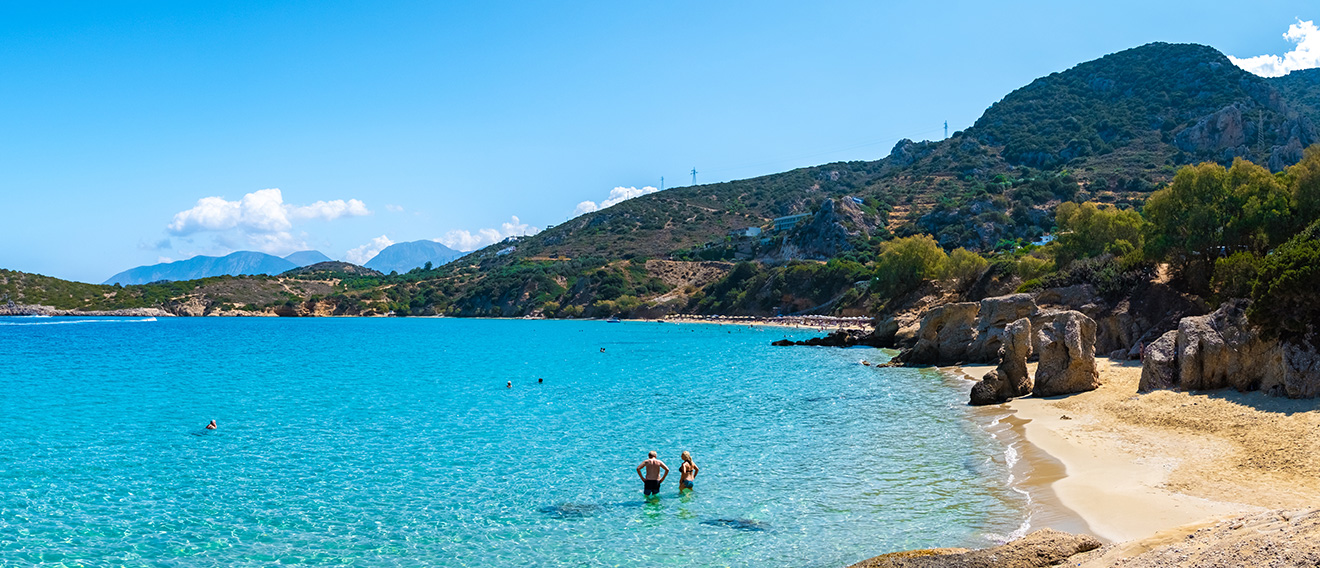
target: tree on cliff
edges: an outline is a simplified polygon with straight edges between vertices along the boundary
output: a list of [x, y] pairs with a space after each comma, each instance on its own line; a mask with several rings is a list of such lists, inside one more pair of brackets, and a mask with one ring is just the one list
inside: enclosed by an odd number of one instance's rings
[[1094, 257], [1107, 253], [1120, 257], [1142, 248], [1144, 244], [1142, 233], [1145, 223], [1140, 214], [1133, 209], [1123, 210], [1090, 202], [1081, 203], [1064, 202], [1056, 209], [1056, 219], [1059, 230], [1054, 252], [1057, 267], [1064, 268], [1075, 260]]
[[1317, 221], [1286, 243], [1280, 246], [1262, 260], [1251, 293], [1253, 302], [1247, 316], [1255, 323], [1285, 339], [1294, 340], [1305, 338], [1314, 331], [1315, 322], [1320, 321], [1320, 296], [1316, 292], [1316, 283], [1320, 281], [1320, 221]]
[[882, 294], [899, 295], [913, 289], [924, 281], [942, 277], [949, 257], [931, 235], [920, 234], [896, 239], [883, 243], [879, 252], [876, 271], [876, 279]]
[[1216, 260], [1233, 252], [1246, 250], [1263, 253], [1287, 238], [1291, 224], [1291, 195], [1279, 178], [1260, 166], [1238, 158], [1229, 169], [1210, 162], [1181, 168], [1169, 186], [1154, 193], [1146, 202], [1144, 213], [1149, 225], [1146, 246], [1147, 258], [1168, 260], [1179, 278], [1195, 293], [1207, 293]]

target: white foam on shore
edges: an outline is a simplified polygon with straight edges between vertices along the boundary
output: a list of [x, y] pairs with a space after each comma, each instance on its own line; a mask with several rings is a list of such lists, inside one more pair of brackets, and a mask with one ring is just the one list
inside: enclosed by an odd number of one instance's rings
[[998, 442], [1004, 445], [1004, 458], [1008, 471], [1005, 485], [1012, 491], [1022, 496], [1025, 502], [1025, 516], [1021, 524], [1015, 529], [1006, 535], [994, 533], [987, 533], [982, 536], [988, 540], [997, 544], [1002, 544], [1023, 537], [1031, 530], [1034, 513], [1034, 502], [1033, 495], [1019, 485], [1019, 481], [1025, 481], [1025, 474], [1020, 480], [1016, 468], [1022, 458], [1019, 448], [1022, 440], [1004, 440], [1004, 433], [1014, 431], [1002, 422], [1003, 416], [997, 416], [984, 426], [985, 430]]

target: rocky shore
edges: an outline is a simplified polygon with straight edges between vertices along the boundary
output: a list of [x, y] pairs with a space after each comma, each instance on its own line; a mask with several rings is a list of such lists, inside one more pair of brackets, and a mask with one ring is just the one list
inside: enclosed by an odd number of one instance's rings
[[136, 308], [112, 310], [103, 310], [87, 311], [58, 309], [50, 306], [36, 305], [11, 304], [9, 305], [0, 305], [0, 316], [68, 316], [109, 317], [172, 317], [176, 315], [160, 308]]

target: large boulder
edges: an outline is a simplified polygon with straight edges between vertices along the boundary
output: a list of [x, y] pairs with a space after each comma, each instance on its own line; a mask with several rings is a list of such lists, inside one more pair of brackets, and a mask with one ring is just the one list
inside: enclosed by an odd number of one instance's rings
[[1178, 331], [1168, 331], [1154, 342], [1145, 347], [1145, 352], [1141, 355], [1143, 364], [1137, 392], [1144, 393], [1154, 390], [1169, 389], [1175, 388], [1178, 383], [1177, 352], [1177, 339]]
[[1027, 368], [1027, 360], [1031, 353], [1031, 324], [1028, 318], [1020, 318], [1005, 327], [1002, 334], [1003, 342], [999, 351], [999, 363], [996, 369], [988, 372], [971, 390], [969, 404], [975, 406], [1001, 403], [1016, 397], [1024, 396], [1031, 393], [1033, 384]]
[[1229, 387], [1244, 391], [1257, 390], [1263, 386], [1282, 383], [1281, 367], [1277, 358], [1281, 356], [1275, 343], [1263, 340], [1246, 318], [1245, 313], [1248, 302], [1243, 299], [1226, 302], [1217, 310], [1204, 316], [1182, 318], [1178, 325], [1176, 347], [1178, 374], [1178, 387], [1184, 390], [1209, 390]]
[[1026, 364], [1032, 353], [1032, 328], [1030, 320], [1024, 317], [1009, 324], [1005, 327], [1003, 334], [1003, 345], [1000, 351], [1000, 362], [997, 368], [1001, 378], [1006, 382], [1009, 397], [1015, 397], [1024, 396], [1032, 392], [1033, 382]]
[[1070, 310], [1055, 314], [1050, 324], [1042, 327], [1038, 334], [1041, 350], [1034, 383], [1033, 394], [1040, 397], [1077, 393], [1096, 389], [1100, 384], [1095, 362], [1095, 345], [1096, 325], [1093, 320], [1080, 312]]
[[1291, 398], [1314, 398], [1320, 395], [1320, 354], [1308, 346], [1289, 343], [1282, 343], [1280, 347], [1282, 354], [1281, 361], [1283, 369], [1283, 392], [1274, 394], [1283, 394]]
[[975, 406], [997, 404], [1007, 401], [1008, 397], [1003, 396], [1006, 384], [997, 370], [990, 370], [971, 388], [969, 404]]
[[1295, 398], [1312, 398], [1320, 396], [1320, 353], [1306, 343], [1291, 343], [1263, 337], [1259, 329], [1248, 321], [1245, 314], [1249, 302], [1245, 300], [1230, 300], [1208, 315], [1181, 318], [1177, 330], [1168, 332], [1148, 347], [1145, 353], [1139, 391], [1146, 392], [1159, 389], [1208, 390], [1232, 388], [1242, 391], [1262, 390], [1271, 395]]
[[853, 565], [848, 568], [1034, 568], [1063, 565], [1072, 557], [1101, 547], [1099, 540], [1089, 535], [1075, 535], [1047, 528], [1034, 532], [1016, 540], [990, 548], [968, 551], [961, 549], [932, 549], [891, 553], [871, 558]]
[[947, 304], [931, 309], [922, 320], [916, 344], [903, 358], [903, 363], [914, 364], [946, 364], [965, 360], [969, 346], [976, 337], [976, 320], [981, 304], [973, 301]]
[[1037, 306], [1031, 295], [1023, 293], [982, 299], [978, 312], [975, 340], [968, 348], [967, 357], [968, 361], [991, 361], [997, 357], [1004, 341], [1003, 336], [1009, 323], [1036, 314]]

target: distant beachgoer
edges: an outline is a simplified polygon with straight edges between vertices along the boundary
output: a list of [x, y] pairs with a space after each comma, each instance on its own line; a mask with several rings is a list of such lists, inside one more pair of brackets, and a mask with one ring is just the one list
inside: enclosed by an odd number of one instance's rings
[[601, 347], [600, 350], [601, 353], [604, 353], [606, 351], [604, 347]]
[[681, 452], [681, 458], [683, 462], [680, 466], [680, 474], [679, 489], [680, 493], [685, 490], [690, 491], [694, 489], [694, 480], [699, 471], [699, 467], [695, 466], [688, 451]]
[[512, 384], [511, 385], [511, 381], [507, 381], [506, 384], [506, 388], [511, 388]]
[[211, 420], [206, 427], [206, 429], [210, 430], [214, 430], [218, 428], [217, 424], [215, 420]]
[[[656, 495], [659, 493], [661, 485], [669, 473], [669, 469], [661, 460], [657, 459], [657, 452], [651, 450], [648, 455], [648, 459], [643, 461], [637, 468], [637, 472], [639, 476], [644, 482], [644, 495], [649, 496]], [[646, 474], [642, 473], [642, 468], [646, 468]]]
[[543, 384], [544, 380], [543, 378], [538, 378], [538, 384]]

